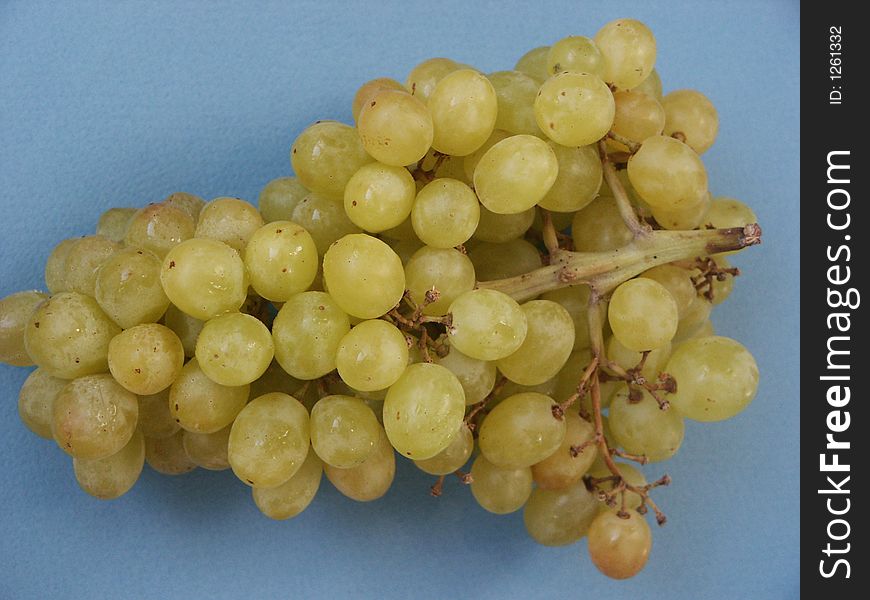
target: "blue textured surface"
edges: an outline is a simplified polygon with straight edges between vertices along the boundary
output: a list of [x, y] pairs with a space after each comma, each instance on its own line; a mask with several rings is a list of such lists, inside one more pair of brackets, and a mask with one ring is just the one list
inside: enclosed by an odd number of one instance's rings
[[0, 7], [0, 199], [3, 221], [0, 295], [41, 286], [42, 266], [52, 246], [62, 238], [92, 232], [99, 212], [111, 206], [141, 205], [177, 190], [255, 199], [264, 182], [289, 172], [288, 149], [296, 133], [317, 118], [349, 120], [352, 95], [361, 82], [381, 74], [401, 78], [423, 58], [444, 54], [487, 71], [509, 68], [524, 51], [574, 33], [591, 35], [609, 19], [632, 15], [650, 24], [659, 39], [659, 69], [667, 90], [692, 86], [709, 95], [719, 110], [722, 132], [705, 158], [714, 194], [730, 195], [750, 201], [764, 226], [765, 244], [734, 259], [744, 272], [731, 299], [714, 313], [718, 331], [743, 341], [758, 358], [763, 378], [756, 401], [738, 418], [716, 425], [689, 424], [683, 449], [670, 463], [645, 469], [650, 477], [666, 470], [675, 482], [656, 496], [671, 521], [656, 532], [652, 558], [643, 573], [629, 582], [613, 582], [598, 574], [586, 555], [585, 544], [555, 549], [536, 546], [525, 534], [520, 513], [500, 518], [484, 512], [454, 480], [437, 501], [426, 494], [430, 480], [404, 463], [388, 496], [374, 503], [359, 505], [340, 496], [326, 481], [311, 508], [296, 520], [277, 524], [259, 515], [246, 488], [229, 473], [198, 472], [174, 479], [147, 470], [131, 494], [109, 504], [97, 501], [78, 490], [67, 455], [24, 429], [17, 417], [16, 396], [27, 370], [0, 367], [0, 443], [4, 481], [0, 492], [0, 598], [376, 598], [481, 598], [782, 599], [798, 597], [799, 517], [798, 288], [799, 7], [797, 2], [432, 2], [321, 2], [290, 3], [122, 2], [1, 2]]

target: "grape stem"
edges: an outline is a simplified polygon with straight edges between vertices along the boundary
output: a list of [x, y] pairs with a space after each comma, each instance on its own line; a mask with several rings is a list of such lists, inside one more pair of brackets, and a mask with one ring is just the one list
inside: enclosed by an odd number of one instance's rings
[[[650, 234], [651, 228], [646, 224], [640, 221], [632, 205], [625, 189], [618, 177], [614, 165], [608, 156], [605, 141], [601, 139], [598, 146], [604, 177], [613, 194], [621, 216], [626, 226], [632, 233], [635, 239], [641, 238]], [[631, 140], [617, 140], [624, 143]]]

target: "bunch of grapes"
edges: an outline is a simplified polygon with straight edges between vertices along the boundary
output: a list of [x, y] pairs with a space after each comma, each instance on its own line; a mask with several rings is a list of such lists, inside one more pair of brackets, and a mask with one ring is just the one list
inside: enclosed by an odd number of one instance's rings
[[523, 509], [527, 532], [542, 545], [566, 545], [587, 536], [592, 562], [610, 577], [630, 577], [644, 567], [652, 544], [646, 514], [666, 520], [649, 493], [669, 477], [650, 482], [630, 462], [663, 461], [679, 451], [686, 419], [717, 422], [743, 410], [755, 395], [759, 375], [754, 359], [740, 343], [714, 334], [709, 313], [733, 288], [732, 254], [761, 240], [754, 213], [738, 199], [711, 197], [702, 155], [716, 139], [719, 118], [710, 100], [695, 90], [662, 93], [653, 34], [639, 21], [624, 19], [606, 24], [593, 38], [569, 37], [526, 53], [512, 70], [486, 74], [446, 58], [429, 59], [412, 69], [404, 84], [386, 77], [362, 84], [353, 101], [354, 126], [321, 120], [301, 132], [289, 152], [295, 176], [274, 179], [260, 192], [259, 207], [227, 196], [209, 201], [181, 192], [142, 208], [113, 208], [101, 215], [95, 234], [60, 242], [44, 269], [48, 293], [27, 290], [0, 300], [0, 359], [12, 365], [36, 365], [20, 392], [19, 413], [25, 425], [69, 454], [79, 486], [97, 498], [117, 498], [133, 487], [146, 461], [157, 472], [178, 476], [197, 468], [230, 469], [250, 488], [257, 507], [274, 520], [292, 518], [309, 506], [324, 474], [342, 494], [361, 502], [385, 495], [394, 478], [396, 453], [437, 478], [431, 493], [441, 495], [446, 476], [457, 475], [484, 509], [501, 515]]

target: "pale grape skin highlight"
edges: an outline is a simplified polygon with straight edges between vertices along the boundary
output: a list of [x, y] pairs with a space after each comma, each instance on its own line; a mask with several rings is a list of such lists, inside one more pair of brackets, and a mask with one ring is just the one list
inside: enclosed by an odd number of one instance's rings
[[570, 545], [587, 536], [591, 563], [611, 578], [631, 577], [644, 568], [653, 542], [646, 514], [665, 520], [650, 494], [669, 477], [649, 482], [630, 462], [664, 461], [679, 451], [686, 419], [707, 422], [736, 417], [758, 393], [759, 366], [743, 344], [713, 332], [709, 313], [731, 294], [737, 272], [728, 259], [761, 239], [754, 211], [740, 199], [712, 195], [702, 154], [714, 143], [721, 123], [713, 102], [699, 90], [663, 91], [654, 36], [640, 21], [619, 18], [589, 37], [570, 36], [527, 52], [512, 69], [485, 74], [446, 57], [422, 61], [404, 78], [381, 77], [361, 84], [351, 104], [354, 126], [324, 119], [304, 128], [289, 148], [294, 175], [278, 176], [261, 189], [258, 207], [229, 195], [208, 200], [180, 191], [140, 208], [113, 207], [101, 213], [93, 234], [61, 241], [47, 257], [44, 292], [26, 290], [0, 300], [0, 362], [35, 367], [18, 396], [22, 424], [72, 456], [73, 474], [84, 492], [101, 499], [118, 498], [134, 486], [145, 463], [162, 474], [178, 476], [196, 469], [232, 470], [266, 518], [293, 519], [311, 503], [324, 478], [352, 501], [369, 502], [388, 494], [396, 474], [396, 452], [433, 477], [432, 494], [452, 493], [456, 475], [483, 510], [497, 515], [520, 511], [531, 539], [548, 546]]

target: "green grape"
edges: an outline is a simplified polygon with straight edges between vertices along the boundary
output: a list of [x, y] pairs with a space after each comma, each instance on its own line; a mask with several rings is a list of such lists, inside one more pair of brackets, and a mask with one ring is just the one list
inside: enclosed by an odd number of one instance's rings
[[247, 273], [242, 259], [234, 249], [217, 240], [197, 238], [183, 242], [169, 251], [164, 260], [161, 271], [161, 282], [167, 296], [176, 307], [196, 319], [207, 320], [226, 312], [237, 311], [245, 301], [249, 283]]
[[70, 382], [58, 393], [52, 405], [51, 431], [56, 442], [63, 450], [75, 458], [94, 459], [107, 457], [121, 450], [127, 443], [135, 431], [138, 414], [137, 396], [123, 388], [107, 374], [80, 377]]
[[196, 341], [204, 325], [204, 321], [194, 318], [178, 309], [174, 305], [170, 304], [164, 315], [163, 320], [165, 325], [174, 331], [182, 343], [184, 349], [185, 357], [190, 358], [195, 355], [195, 351]]
[[371, 102], [378, 92], [385, 89], [394, 90], [406, 91], [404, 86], [396, 80], [386, 77], [381, 77], [366, 82], [357, 90], [352, 103], [352, 115], [355, 123], [358, 123], [360, 113], [363, 107]]
[[102, 236], [116, 242], [123, 242], [131, 217], [136, 213], [137, 209], [133, 208], [111, 208], [102, 213], [98, 221], [96, 232], [97, 236]]
[[477, 279], [481, 281], [490, 281], [522, 275], [541, 267], [542, 265], [540, 252], [534, 245], [524, 239], [515, 239], [502, 243], [480, 242], [469, 249], [469, 257], [473, 265]]
[[588, 319], [590, 288], [586, 285], [581, 284], [546, 292], [539, 297], [543, 300], [549, 300], [557, 303], [567, 310], [574, 324], [574, 350], [578, 350], [589, 346], [589, 334]]
[[379, 163], [370, 163], [360, 168], [351, 178], [344, 191], [344, 208], [350, 220], [359, 227], [369, 232], [379, 232], [399, 226], [410, 214], [416, 193], [415, 182], [408, 170], [403, 167], [390, 166]]
[[549, 76], [547, 68], [547, 58], [550, 48], [549, 46], [541, 46], [530, 50], [519, 59], [514, 68], [516, 71], [523, 72], [539, 82], [546, 80]]
[[[403, 264], [407, 267], [407, 265], [413, 255], [424, 246], [421, 241], [414, 236], [414, 239], [408, 240], [394, 240], [389, 238], [383, 239], [399, 257]], [[406, 268], [406, 279], [408, 277]]]
[[[661, 135], [665, 127], [665, 111], [660, 103], [655, 98], [643, 93], [634, 91], [619, 91], [614, 93], [615, 109], [615, 116], [612, 131], [621, 136], [638, 143], [652, 136]], [[627, 147], [614, 140], [608, 140], [608, 147], [613, 150], [628, 151]]]
[[152, 395], [139, 395], [138, 400], [138, 417], [137, 426], [147, 438], [166, 438], [176, 433], [181, 428], [170, 411], [169, 400], [169, 388]]
[[29, 366], [34, 364], [25, 347], [24, 333], [31, 316], [40, 304], [48, 299], [49, 295], [36, 291], [22, 291], [10, 295], [0, 300], [0, 361], [14, 366]]
[[161, 285], [160, 276], [162, 261], [150, 251], [129, 247], [116, 252], [103, 262], [98, 270], [94, 290], [95, 299], [106, 314], [117, 324], [123, 328], [129, 328], [140, 324], [156, 322], [166, 311], [170, 303]]
[[90, 459], [82, 458], [73, 458], [73, 465], [76, 478], [81, 488], [89, 494], [99, 499], [108, 500], [117, 498], [129, 491], [139, 478], [145, 462], [145, 442], [142, 433], [137, 430], [123, 448], [117, 452], [107, 457]]
[[743, 227], [748, 224], [757, 223], [758, 219], [752, 209], [739, 200], [727, 197], [717, 197], [712, 199], [709, 209], [705, 217], [705, 223], [712, 225], [715, 228], [722, 228]]
[[560, 447], [566, 434], [566, 420], [554, 416], [553, 409], [556, 405], [551, 397], [535, 393], [522, 393], [507, 398], [500, 403], [486, 416], [481, 427], [478, 440], [481, 452], [493, 464], [506, 468], [530, 467], [551, 455]]
[[485, 206], [480, 206], [480, 219], [476, 230], [472, 237], [473, 240], [478, 240], [483, 242], [500, 243], [508, 242], [522, 237], [530, 227], [535, 217], [535, 209], [531, 208], [523, 212], [503, 215], [488, 210]]
[[431, 458], [446, 448], [457, 434], [464, 417], [465, 405], [464, 391], [457, 377], [443, 366], [425, 362], [408, 366], [400, 378], [389, 388], [384, 403], [384, 426], [390, 442], [399, 453], [415, 460], [423, 460]]
[[474, 445], [474, 438], [467, 424], [463, 423], [458, 433], [447, 447], [433, 457], [423, 460], [414, 460], [415, 465], [421, 470], [429, 474], [438, 476], [445, 475], [455, 472], [466, 464], [471, 455]]
[[642, 570], [647, 561], [652, 544], [651, 532], [643, 516], [635, 512], [630, 512], [628, 518], [622, 518], [613, 511], [600, 512], [591, 525], [588, 532], [588, 546], [590, 558], [595, 565], [603, 574], [615, 579], [626, 579], [634, 576]]
[[680, 208], [674, 209], [655, 207], [651, 207], [651, 214], [662, 228], [670, 230], [689, 230], [698, 228], [704, 221], [710, 207], [711, 201], [711, 197], [708, 191], [697, 203]]
[[[360, 167], [372, 160], [364, 148], [356, 128], [334, 121], [318, 121], [304, 130], [293, 143], [290, 156], [293, 169], [299, 181], [305, 188], [332, 198], [341, 198], [347, 182]], [[295, 216], [291, 220], [300, 222]]]
[[431, 115], [434, 128], [434, 136], [431, 144], [434, 149], [443, 153], [458, 156], [464, 156], [473, 152], [485, 142], [494, 129], [498, 110], [498, 102], [495, 90], [487, 78], [473, 69], [462, 68], [447, 74], [438, 81], [427, 100], [427, 107]]
[[429, 183], [418, 192], [411, 211], [411, 221], [415, 233], [424, 244], [437, 248], [450, 248], [460, 245], [469, 239], [477, 227], [480, 214], [480, 206], [474, 191], [461, 181], [447, 178], [439, 178]]
[[263, 298], [273, 301], [284, 302], [297, 293], [307, 290], [316, 277], [319, 263], [316, 245], [311, 235], [302, 227], [290, 221], [271, 221], [252, 235], [243, 253], [244, 261], [253, 289]]
[[698, 331], [709, 318], [713, 305], [707, 299], [697, 295], [681, 317], [675, 334], [673, 340], [675, 344], [691, 337], [695, 337]]
[[172, 330], [160, 324], [151, 323], [135, 326], [120, 333], [111, 340], [108, 349], [108, 366], [115, 380], [126, 389], [138, 395], [150, 395], [155, 394], [169, 387], [180, 373], [184, 362], [184, 353], [182, 343]]
[[694, 285], [691, 280], [691, 273], [685, 269], [671, 264], [667, 264], [654, 267], [642, 273], [641, 277], [656, 281], [666, 288], [675, 300], [680, 318], [685, 314], [698, 295]]
[[314, 451], [309, 451], [300, 469], [287, 481], [279, 486], [272, 488], [252, 488], [252, 496], [257, 507], [265, 516], [277, 520], [285, 520], [296, 516], [305, 510], [314, 498], [319, 488], [322, 477], [323, 466], [321, 461]]
[[527, 532], [538, 543], [547, 546], [562, 546], [572, 544], [585, 536], [598, 513], [598, 502], [596, 497], [587, 490], [583, 482], [575, 482], [574, 484], [559, 490], [535, 489], [525, 505], [523, 516]]
[[315, 379], [328, 373], [336, 368], [336, 356], [341, 339], [351, 330], [348, 315], [343, 311], [329, 294], [322, 292], [310, 291], [295, 295], [285, 303], [274, 320], [272, 330], [276, 359], [283, 369], [293, 377], [303, 380]]
[[127, 246], [134, 247], [150, 251], [162, 259], [174, 247], [184, 241], [194, 237], [196, 223], [187, 212], [175, 206], [165, 203], [151, 204], [137, 211], [130, 219], [124, 240]]
[[276, 487], [286, 482], [299, 470], [305, 459], [310, 445], [309, 415], [304, 406], [293, 397], [282, 393], [270, 393], [254, 399], [239, 413], [231, 429], [228, 448], [229, 463], [237, 477], [249, 485], [262, 488]]
[[195, 237], [213, 239], [223, 242], [242, 254], [254, 233], [264, 225], [264, 221], [259, 211], [251, 204], [238, 198], [226, 197], [219, 197], [206, 204], [200, 213], [195, 231]]
[[71, 238], [64, 240], [57, 244], [50, 254], [46, 263], [44, 276], [47, 288], [51, 294], [55, 294], [69, 290], [66, 284], [66, 259], [69, 252], [74, 245], [78, 242], [80, 238]]
[[343, 237], [332, 245], [325, 254], [323, 261], [324, 282], [335, 302], [348, 314], [363, 319], [369, 319], [381, 316], [393, 308], [400, 302], [405, 290], [404, 270], [400, 258], [382, 241], [364, 234], [351, 234]]
[[546, 57], [546, 65], [548, 76], [566, 71], [594, 74], [599, 77], [604, 76], [604, 64], [602, 54], [592, 39], [582, 36], [569, 36], [560, 40], [550, 47]]
[[[577, 484], [590, 468], [598, 454], [598, 447], [594, 441], [596, 436], [595, 429], [591, 423], [583, 419], [575, 412], [568, 412], [564, 417], [566, 428], [565, 436], [561, 444], [551, 455], [532, 466], [533, 477], [539, 489], [544, 490], [561, 490]], [[571, 447], [583, 446], [582, 450], [575, 456], [572, 452]]]
[[163, 204], [179, 209], [190, 217], [195, 224], [198, 219], [199, 215], [206, 203], [204, 199], [196, 195], [184, 192], [175, 192], [166, 197]]
[[594, 145], [578, 147], [565, 147], [551, 141], [549, 144], [558, 161], [558, 174], [555, 182], [539, 204], [542, 208], [557, 212], [573, 212], [584, 208], [597, 197], [602, 181], [603, 173], [598, 151]]
[[434, 288], [438, 291], [439, 296], [437, 300], [423, 306], [422, 310], [424, 315], [444, 315], [453, 301], [462, 294], [473, 289], [476, 283], [475, 270], [471, 261], [467, 256], [452, 248], [441, 249], [425, 246], [415, 252], [405, 264], [405, 282], [411, 299], [419, 306], [424, 303], [426, 292]]
[[211, 433], [198, 433], [185, 430], [182, 435], [182, 444], [185, 452], [192, 462], [205, 469], [217, 471], [229, 469], [228, 447], [231, 425]]
[[354, 467], [347, 469], [338, 468], [325, 464], [324, 471], [327, 477], [340, 493], [351, 499], [362, 502], [375, 500], [383, 496], [391, 486], [395, 475], [395, 453], [383, 429], [379, 427], [379, 437], [375, 448], [362, 463]]
[[[641, 375], [651, 382], [655, 382], [664, 370], [671, 353], [672, 346], [670, 340], [663, 345], [650, 351], [641, 371]], [[633, 369], [639, 364], [643, 353], [628, 349], [613, 335], [606, 344], [606, 352], [607, 358], [626, 370]]]
[[164, 475], [180, 475], [194, 470], [197, 466], [187, 455], [183, 446], [183, 432], [179, 431], [172, 435], [164, 438], [145, 438], [145, 460], [152, 469]]
[[257, 379], [266, 371], [274, 356], [274, 346], [272, 336], [268, 328], [259, 320], [253, 316], [241, 313], [229, 313], [210, 320], [206, 322], [197, 340], [195, 355], [201, 370], [213, 381], [225, 386], [241, 386], [249, 384]]
[[487, 407], [490, 410], [509, 397], [522, 393], [536, 393], [548, 396], [553, 397], [556, 387], [557, 381], [555, 378], [535, 386], [524, 386], [506, 379], [499, 392], [488, 402]]
[[677, 347], [667, 365], [667, 371], [677, 380], [677, 391], [668, 398], [675, 409], [688, 418], [700, 421], [718, 421], [730, 418], [741, 412], [752, 401], [757, 391], [759, 376], [757, 364], [750, 352], [738, 342], [726, 337], [712, 336], [689, 340]]
[[70, 379], [108, 371], [108, 348], [111, 339], [122, 330], [100, 309], [95, 299], [73, 292], [64, 292], [55, 295], [40, 304], [31, 315], [24, 331], [24, 340], [27, 353], [36, 365], [42, 368], [50, 375], [64, 379]]
[[633, 91], [643, 93], [661, 102], [663, 98], [662, 83], [661, 79], [656, 69], [654, 67], [650, 72], [649, 76], [646, 78], [639, 84], [630, 90]]
[[496, 378], [496, 367], [494, 363], [473, 358], [465, 355], [455, 348], [451, 348], [449, 353], [443, 357], [436, 357], [435, 362], [451, 371], [456, 376], [463, 388], [466, 405], [476, 404], [488, 396], [495, 384]]
[[[511, 136], [511, 133], [500, 129], [494, 129], [492, 133], [485, 143], [472, 153], [462, 157], [450, 157], [462, 163], [463, 176], [461, 180], [469, 185], [472, 185], [474, 172], [479, 162], [489, 149], [497, 143]], [[481, 207], [481, 211], [485, 210], [485, 207]]]
[[639, 150], [628, 161], [628, 177], [635, 190], [653, 209], [660, 208], [671, 210], [685, 209], [702, 202], [707, 192], [708, 183], [706, 170], [700, 158], [690, 147], [676, 139], [664, 136], [652, 136], [644, 140]]
[[540, 83], [528, 75], [519, 71], [497, 71], [486, 76], [496, 92], [498, 107], [495, 125], [496, 129], [516, 134], [524, 134], [539, 135], [540, 131], [536, 122], [533, 109], [533, 105]]
[[491, 513], [500, 514], [507, 514], [519, 510], [526, 502], [531, 495], [533, 482], [531, 471], [528, 467], [522, 468], [502, 468], [491, 463], [481, 454], [474, 460], [471, 470], [472, 482], [470, 487], [474, 497], [480, 506]]
[[332, 395], [321, 398], [314, 406], [311, 412], [310, 428], [311, 442], [313, 449], [325, 464], [342, 469], [352, 468], [363, 463], [376, 448], [380, 435], [381, 427], [372, 409], [359, 398], [341, 395]]
[[622, 89], [631, 89], [641, 84], [652, 72], [656, 59], [656, 41], [648, 27], [641, 22], [633, 19], [619, 19], [607, 23], [596, 33], [594, 40], [602, 55], [604, 64], [604, 80]]
[[599, 141], [609, 130], [613, 122], [615, 107], [613, 96], [606, 84], [597, 76], [592, 74], [571, 72], [562, 72], [548, 78], [543, 84], [535, 100], [534, 107], [535, 116], [539, 127], [550, 139], [564, 146], [584, 146]]
[[463, 67], [463, 65], [447, 58], [432, 58], [424, 61], [413, 68], [406, 79], [405, 88], [413, 95], [425, 102], [429, 97], [437, 84], [446, 75]]
[[358, 120], [358, 127], [361, 144], [369, 156], [383, 164], [398, 167], [415, 163], [423, 158], [432, 144], [434, 133], [433, 117], [422, 100], [402, 90], [382, 89], [372, 96], [369, 102], [362, 107]]
[[374, 391], [384, 389], [392, 385], [400, 376], [409, 362], [408, 347], [405, 337], [399, 329], [383, 320], [374, 319], [364, 321], [355, 326], [341, 339], [336, 356], [337, 370], [343, 381], [356, 390], [365, 391]]
[[51, 425], [52, 417], [52, 407], [56, 397], [70, 381], [53, 377], [41, 368], [36, 368], [28, 377], [22, 386], [19, 394], [18, 407], [19, 415], [22, 421], [32, 432], [45, 439], [52, 439]]
[[559, 170], [559, 163], [553, 148], [544, 141], [532, 135], [516, 135], [504, 139], [491, 147], [479, 161], [474, 171], [474, 186], [482, 204], [491, 211], [502, 214], [508, 214], [524, 212], [541, 201], [556, 181]]
[[523, 385], [535, 385], [540, 384], [554, 377], [565, 363], [573, 348], [574, 340], [574, 324], [568, 311], [556, 302], [545, 300], [532, 300], [520, 306], [526, 316], [527, 326], [527, 333], [521, 346], [513, 353], [498, 360], [497, 367], [508, 379]]
[[[647, 481], [642, 472], [629, 463], [615, 462], [624, 481], [629, 485], [639, 488], [641, 488], [647, 485]], [[626, 490], [624, 493], [625, 510], [637, 510], [643, 502], [639, 494]], [[597, 478], [601, 479], [611, 477], [612, 473], [605, 463], [589, 469], [589, 475], [593, 478]], [[609, 480], [600, 482], [595, 485], [598, 489], [612, 494], [615, 484], [614, 480]], [[602, 502], [599, 507], [599, 511], [609, 511], [612, 509], [608, 505]], [[616, 499], [618, 507], [622, 507], [623, 497], [618, 495]]]
[[678, 310], [676, 302], [671, 294], [663, 285], [651, 279], [637, 278], [620, 284], [613, 293], [608, 308], [608, 319], [614, 335], [627, 349], [638, 351], [651, 350], [663, 346], [673, 338], [677, 330], [678, 318]]
[[572, 237], [576, 252], [599, 252], [619, 249], [632, 241], [633, 237], [622, 218], [614, 198], [603, 196], [595, 199], [587, 206], [574, 215], [572, 225]]
[[273, 360], [262, 375], [250, 385], [250, 397], [253, 398], [272, 392], [281, 392], [293, 396], [303, 387], [304, 383], [298, 379], [291, 376], [283, 369], [277, 361]]
[[677, 132], [682, 133], [685, 137], [685, 143], [699, 154], [703, 154], [711, 147], [715, 140], [718, 132], [718, 114], [712, 102], [702, 93], [694, 90], [676, 90], [663, 97], [661, 102], [666, 116], [664, 135], [671, 135]]
[[527, 323], [525, 314], [520, 307], [510, 296], [494, 290], [476, 289], [461, 295], [452, 303], [448, 312], [452, 314], [452, 322], [447, 331], [450, 338], [451, 345], [470, 357], [490, 361], [509, 356], [520, 347], [527, 333]]
[[184, 365], [180, 374], [170, 388], [168, 401], [171, 415], [183, 429], [199, 433], [212, 433], [228, 426], [245, 406], [249, 397], [249, 385], [231, 387], [220, 385], [209, 378], [202, 370], [196, 358], [193, 358]]
[[94, 297], [97, 273], [102, 263], [116, 252], [122, 248], [122, 244], [101, 236], [94, 235], [81, 238], [70, 248], [65, 260], [65, 278], [66, 288], [70, 291]]
[[297, 204], [311, 192], [303, 186], [296, 177], [282, 177], [269, 181], [261, 191], [258, 198], [258, 207], [265, 223], [270, 223], [276, 221], [282, 221], [291, 220], [292, 214]]
[[291, 221], [304, 228], [311, 236], [315, 244], [319, 256], [323, 256], [332, 244], [343, 236], [361, 231], [349, 218], [343, 207], [341, 202], [317, 193], [311, 193], [300, 201], [293, 211]]
[[614, 440], [629, 453], [646, 456], [650, 461], [660, 461], [669, 458], [675, 454], [682, 443], [684, 432], [684, 423], [680, 414], [673, 408], [662, 410], [656, 400], [647, 390], [640, 388], [632, 388], [631, 394], [627, 385], [623, 385], [615, 394], [611, 402], [608, 421]]

